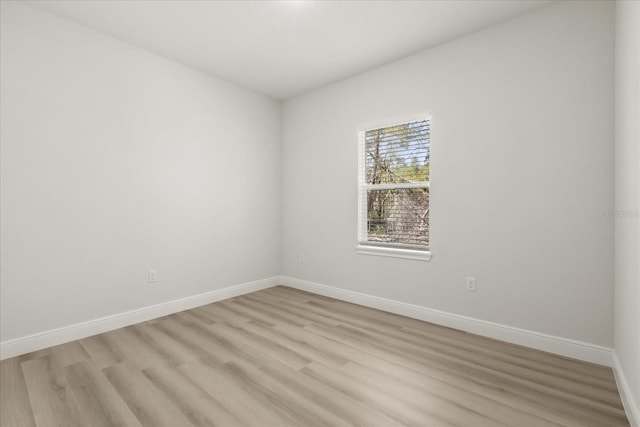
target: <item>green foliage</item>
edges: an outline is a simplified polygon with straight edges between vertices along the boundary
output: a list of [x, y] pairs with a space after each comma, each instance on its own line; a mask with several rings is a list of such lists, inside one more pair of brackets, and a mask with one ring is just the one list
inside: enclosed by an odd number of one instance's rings
[[430, 130], [426, 121], [421, 121], [369, 131], [366, 135], [366, 158], [367, 182], [371, 184], [417, 182], [429, 181]]
[[[430, 130], [428, 121], [422, 121], [368, 131], [365, 136], [366, 140], [366, 175], [368, 184], [396, 184], [428, 182], [430, 178], [429, 152], [430, 148]], [[369, 191], [367, 203], [368, 225], [368, 240], [373, 241], [407, 244], [427, 245], [429, 224], [429, 188], [398, 188], [396, 189], [378, 189]]]

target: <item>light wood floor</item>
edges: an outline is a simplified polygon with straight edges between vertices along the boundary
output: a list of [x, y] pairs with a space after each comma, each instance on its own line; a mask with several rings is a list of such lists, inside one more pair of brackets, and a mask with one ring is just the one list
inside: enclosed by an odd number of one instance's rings
[[0, 426], [285, 426], [506, 426], [619, 426], [628, 425], [612, 374], [608, 368], [572, 360], [284, 287], [276, 287], [3, 361], [0, 365]]

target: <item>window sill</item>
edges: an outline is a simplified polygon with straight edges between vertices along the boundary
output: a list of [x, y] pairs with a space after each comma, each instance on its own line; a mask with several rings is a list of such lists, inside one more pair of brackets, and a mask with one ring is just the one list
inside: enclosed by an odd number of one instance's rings
[[359, 245], [355, 248], [358, 254], [390, 257], [426, 261], [430, 261], [432, 256], [430, 251], [386, 247], [377, 246]]

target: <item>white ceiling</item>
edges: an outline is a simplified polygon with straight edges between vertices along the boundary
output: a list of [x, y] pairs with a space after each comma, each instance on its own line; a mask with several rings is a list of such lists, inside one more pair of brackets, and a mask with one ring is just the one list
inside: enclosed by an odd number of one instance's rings
[[87, 1], [67, 0], [45, 1], [37, 0], [29, 3], [109, 35], [277, 99], [286, 99], [412, 54], [440, 43], [500, 22], [549, 4], [549, 0], [511, 0], [349, 1], [237, 1], [169, 0]]

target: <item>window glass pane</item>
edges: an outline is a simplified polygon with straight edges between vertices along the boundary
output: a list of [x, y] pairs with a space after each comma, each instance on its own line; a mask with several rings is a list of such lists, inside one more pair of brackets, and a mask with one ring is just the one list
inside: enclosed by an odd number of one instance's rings
[[367, 190], [367, 240], [371, 242], [392, 243], [411, 245], [428, 245], [429, 241], [429, 188], [414, 188], [410, 189]]
[[365, 141], [366, 183], [371, 184], [378, 184], [420, 182], [429, 181], [430, 126], [428, 119], [405, 124], [367, 131], [365, 135]]

